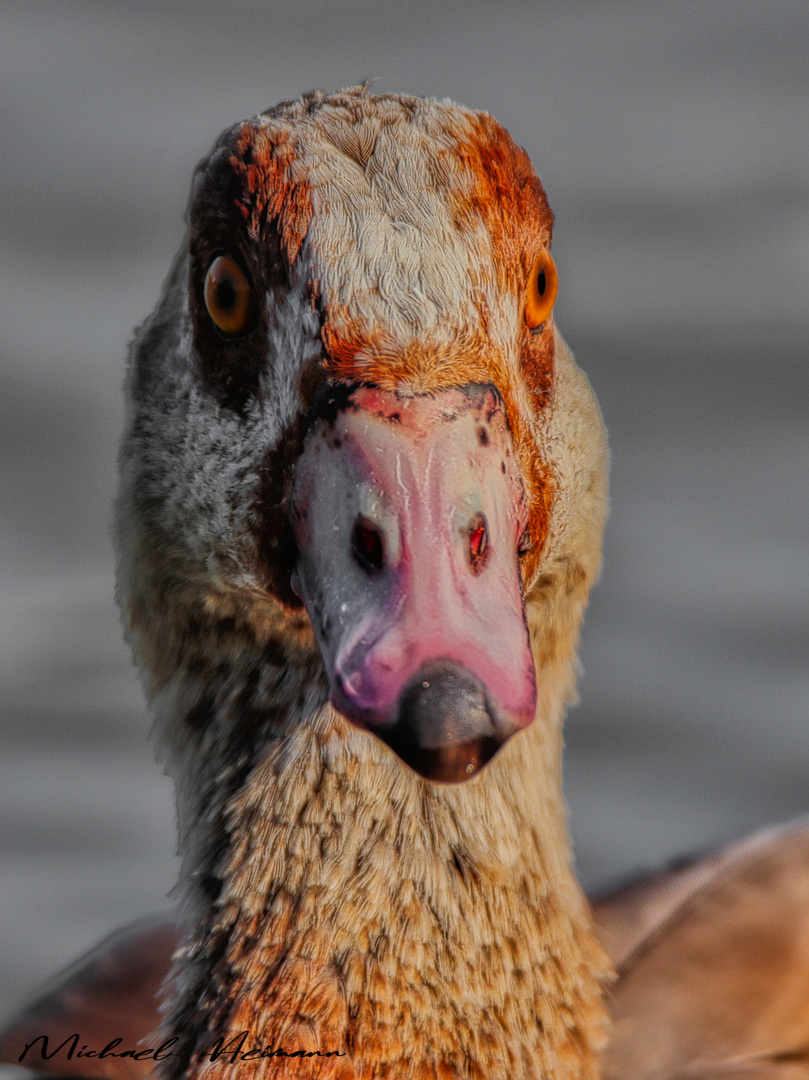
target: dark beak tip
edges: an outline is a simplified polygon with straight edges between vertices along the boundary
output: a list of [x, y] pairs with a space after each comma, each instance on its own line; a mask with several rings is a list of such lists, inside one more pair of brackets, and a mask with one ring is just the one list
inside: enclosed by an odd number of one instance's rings
[[466, 781], [480, 773], [512, 736], [530, 724], [534, 717], [504, 716], [492, 704], [482, 683], [468, 670], [453, 662], [442, 660], [425, 666], [403, 688], [393, 714], [383, 714], [372, 708], [359, 708], [340, 684], [332, 689], [331, 701], [334, 708], [354, 727], [373, 735], [385, 744], [410, 768], [421, 777], [434, 783], [455, 784]]
[[406, 685], [400, 699], [394, 724], [374, 728], [375, 734], [393, 750], [401, 760], [421, 776], [433, 782], [460, 783], [478, 774], [518, 728], [502, 722], [491, 705], [483, 686], [472, 673], [454, 663], [440, 661], [423, 669]]

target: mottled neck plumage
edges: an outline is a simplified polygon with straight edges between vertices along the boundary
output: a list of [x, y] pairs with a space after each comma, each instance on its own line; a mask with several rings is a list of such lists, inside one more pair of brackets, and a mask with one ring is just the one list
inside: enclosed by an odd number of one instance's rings
[[[322, 679], [301, 677], [306, 665], [259, 668], [245, 659], [216, 669], [217, 689], [208, 696], [197, 665], [179, 670], [161, 696], [162, 710], [175, 709], [170, 765], [181, 793], [181, 845], [187, 853], [182, 888], [189, 930], [175, 970], [166, 1021], [168, 1034], [180, 1038], [166, 1076], [224, 1074], [235, 1064], [256, 1076], [508, 1078], [594, 1076], [603, 1027], [604, 959], [590, 934], [589, 915], [572, 873], [560, 787], [561, 717], [572, 679], [560, 668], [545, 681], [557, 698], [530, 730], [513, 739], [480, 777], [460, 785], [432, 785], [404, 767], [376, 738], [352, 728], [324, 702]], [[291, 1061], [283, 1056], [237, 1058], [256, 1049], [336, 1054]], [[187, 706], [183, 744], [178, 746], [176, 709]], [[256, 723], [265, 693], [276, 705]], [[226, 1053], [210, 1062], [217, 1045]]]

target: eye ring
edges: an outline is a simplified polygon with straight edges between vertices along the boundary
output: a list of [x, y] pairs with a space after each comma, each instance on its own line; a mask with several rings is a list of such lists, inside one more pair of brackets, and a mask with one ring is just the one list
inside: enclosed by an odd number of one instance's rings
[[547, 250], [542, 250], [537, 258], [531, 270], [526, 287], [525, 300], [525, 320], [531, 330], [538, 329], [549, 318], [554, 305], [558, 289], [558, 276], [554, 261]]
[[230, 255], [222, 254], [215, 258], [209, 267], [205, 278], [204, 297], [208, 313], [220, 335], [226, 338], [237, 338], [245, 335], [253, 329], [257, 320], [257, 307], [254, 289], [242, 268]]

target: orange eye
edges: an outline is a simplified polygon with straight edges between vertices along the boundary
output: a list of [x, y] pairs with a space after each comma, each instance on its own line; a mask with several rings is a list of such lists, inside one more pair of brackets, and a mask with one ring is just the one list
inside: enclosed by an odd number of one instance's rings
[[238, 337], [248, 333], [255, 324], [257, 311], [254, 291], [245, 274], [231, 256], [220, 255], [213, 261], [208, 270], [205, 282], [204, 295], [207, 310], [217, 329], [223, 335], [229, 337]]
[[525, 308], [525, 319], [530, 329], [537, 329], [549, 318], [556, 298], [558, 287], [558, 279], [555, 264], [549, 252], [543, 250], [538, 257], [530, 273], [526, 289]]

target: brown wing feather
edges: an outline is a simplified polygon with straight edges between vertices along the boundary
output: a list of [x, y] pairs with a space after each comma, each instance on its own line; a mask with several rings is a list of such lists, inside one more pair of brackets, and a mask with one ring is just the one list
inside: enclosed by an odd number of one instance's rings
[[[171, 958], [179, 939], [179, 929], [166, 916], [139, 922], [116, 932], [68, 968], [47, 992], [39, 996], [0, 1032], [0, 1063], [18, 1064], [26, 1046], [43, 1035], [47, 1037], [47, 1045], [40, 1040], [28, 1051], [21, 1064], [37, 1073], [62, 1076], [102, 1077], [111, 1080], [142, 1080], [154, 1067], [154, 1060], [112, 1056], [126, 1050], [141, 1051], [153, 1044], [141, 1042], [155, 1030], [159, 1021], [157, 994], [171, 966]], [[77, 1056], [83, 1045], [89, 1051], [100, 1052], [115, 1039], [121, 1040], [105, 1058]], [[56, 1047], [78, 1034], [74, 1052], [69, 1059], [70, 1041], [55, 1054]], [[42, 1059], [42, 1048], [52, 1057]]]
[[680, 870], [669, 871], [597, 901], [593, 908], [608, 947], [612, 947], [619, 977], [610, 998], [615, 1030], [605, 1057], [605, 1077], [623, 1080], [662, 1080], [675, 1077], [704, 1080], [717, 1075], [794, 1080], [808, 1075], [809, 1049], [809, 824], [803, 822], [758, 835]]
[[634, 953], [672, 917], [676, 917], [689, 897], [715, 882], [732, 869], [782, 840], [786, 836], [809, 828], [809, 821], [802, 819], [760, 831], [748, 837], [714, 851], [700, 853], [677, 861], [663, 869], [634, 879], [625, 884], [589, 898], [599, 935], [618, 972]]

